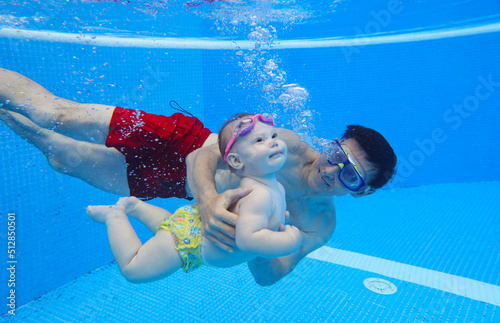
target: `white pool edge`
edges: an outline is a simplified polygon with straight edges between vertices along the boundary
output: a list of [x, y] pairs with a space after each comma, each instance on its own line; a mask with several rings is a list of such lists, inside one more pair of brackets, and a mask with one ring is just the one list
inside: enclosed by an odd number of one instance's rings
[[[169, 38], [147, 37], [138, 38], [91, 34], [66, 33], [51, 31], [29, 30], [9, 28], [0, 28], [0, 37], [23, 40], [24, 39], [96, 46], [117, 47], [188, 49], [222, 50], [251, 49], [255, 48], [255, 42], [246, 41], [217, 40], [201, 38]], [[277, 50], [290, 49], [322, 48], [339, 47], [354, 47], [374, 45], [425, 41], [500, 32], [500, 21], [477, 26], [468, 26], [456, 28], [422, 31], [415, 31], [398, 34], [384, 34], [347, 38], [330, 38], [287, 40], [276, 41], [273, 45], [273, 49]]]

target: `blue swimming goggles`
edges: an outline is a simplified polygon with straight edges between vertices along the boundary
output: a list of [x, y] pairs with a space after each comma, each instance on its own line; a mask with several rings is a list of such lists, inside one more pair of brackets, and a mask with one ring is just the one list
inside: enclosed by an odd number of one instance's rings
[[366, 185], [366, 184], [361, 175], [358, 168], [349, 155], [344, 150], [341, 146], [340, 142], [336, 139], [324, 146], [323, 150], [323, 154], [324, 154], [328, 163], [332, 165], [336, 165], [340, 167], [340, 171], [338, 177], [341, 183], [348, 189], [354, 192], [357, 192]]

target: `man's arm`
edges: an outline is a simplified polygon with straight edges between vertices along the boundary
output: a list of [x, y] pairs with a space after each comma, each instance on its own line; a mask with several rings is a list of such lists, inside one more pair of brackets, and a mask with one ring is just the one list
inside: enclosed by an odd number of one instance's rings
[[215, 179], [216, 170], [220, 167], [220, 154], [217, 145], [214, 144], [209, 146], [200, 148], [190, 153], [186, 158], [187, 172], [187, 178], [190, 190], [198, 204], [214, 198], [217, 194]]
[[[331, 204], [327, 203], [323, 206], [318, 203], [315, 204], [317, 209], [323, 209], [319, 213], [312, 216], [316, 220], [313, 226], [308, 228], [311, 230], [306, 232], [300, 230], [302, 237], [302, 243], [300, 249], [296, 252], [290, 255], [283, 257], [269, 259], [261, 258], [257, 258], [249, 262], [248, 265], [256, 283], [262, 286], [269, 286], [274, 284], [293, 271], [299, 262], [310, 253], [324, 245], [329, 241], [334, 232], [336, 225], [335, 208], [331, 199]], [[313, 201], [301, 201], [307, 205]], [[289, 214], [292, 217], [300, 213]], [[304, 227], [297, 225], [301, 230]]]
[[232, 251], [235, 244], [234, 238], [235, 234], [235, 227], [238, 217], [237, 215], [228, 211], [227, 210], [236, 200], [248, 194], [251, 190], [242, 189], [228, 190], [219, 195], [217, 192], [215, 180], [215, 173], [218, 168], [222, 168], [226, 166], [221, 156], [217, 145], [214, 144], [209, 146], [200, 148], [189, 154], [186, 159], [187, 169], [187, 177], [190, 189], [199, 207], [202, 218], [202, 231], [203, 235], [215, 243], [216, 245], [225, 250]]
[[323, 245], [314, 241], [318, 240], [306, 233], [300, 231], [302, 236], [302, 246], [298, 251], [290, 255], [282, 257], [269, 259], [258, 257], [249, 262], [248, 261], [248, 266], [257, 284], [263, 286], [271, 286], [293, 271], [299, 262], [308, 254], [322, 246]]

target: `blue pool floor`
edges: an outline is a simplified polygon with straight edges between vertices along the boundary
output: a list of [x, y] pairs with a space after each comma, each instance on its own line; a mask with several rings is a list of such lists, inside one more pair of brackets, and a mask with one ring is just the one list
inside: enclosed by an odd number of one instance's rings
[[[6, 322], [218, 322], [226, 321], [237, 322], [500, 322], [500, 222], [498, 200], [499, 182], [436, 185], [402, 189], [386, 190], [362, 199], [346, 197], [337, 200], [337, 230], [327, 246], [314, 257], [305, 258], [293, 273], [274, 286], [263, 288], [254, 283], [246, 265], [226, 269], [202, 268], [188, 275], [181, 272], [161, 281], [143, 285], [131, 285], [123, 279], [114, 263], [107, 265], [77, 279], [17, 309], [15, 316], [2, 316], [0, 320]], [[396, 285], [397, 293], [390, 295], [381, 295], [364, 288], [363, 281], [370, 277], [386, 279]], [[344, 255], [348, 258], [341, 261], [339, 255]]]

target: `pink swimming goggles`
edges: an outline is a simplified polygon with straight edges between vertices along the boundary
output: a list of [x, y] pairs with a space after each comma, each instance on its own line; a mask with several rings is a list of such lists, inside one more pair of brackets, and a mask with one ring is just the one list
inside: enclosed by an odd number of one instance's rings
[[226, 147], [224, 157], [224, 161], [227, 162], [227, 158], [228, 154], [236, 139], [240, 136], [244, 136], [251, 132], [255, 125], [257, 117], [262, 123], [273, 126], [274, 124], [274, 120], [270, 114], [265, 113], [263, 114], [257, 114], [252, 117], [245, 118], [240, 121], [236, 127], [232, 136]]

